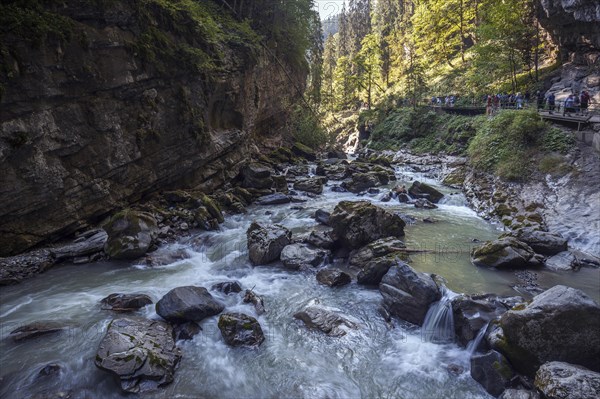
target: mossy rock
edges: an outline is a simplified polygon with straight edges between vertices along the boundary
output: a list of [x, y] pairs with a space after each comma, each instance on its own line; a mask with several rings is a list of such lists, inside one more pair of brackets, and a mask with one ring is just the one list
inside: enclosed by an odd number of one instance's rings
[[254, 347], [259, 346], [263, 343], [265, 338], [261, 327], [258, 321], [253, 317], [240, 313], [225, 313], [220, 316], [218, 323], [218, 327], [226, 343], [231, 346], [245, 346]]
[[158, 235], [158, 228], [156, 220], [153, 215], [145, 212], [135, 211], [127, 209], [115, 214], [104, 227], [108, 234], [108, 238], [104, 248], [105, 253], [111, 258], [118, 259], [136, 259], [146, 254], [153, 245]]

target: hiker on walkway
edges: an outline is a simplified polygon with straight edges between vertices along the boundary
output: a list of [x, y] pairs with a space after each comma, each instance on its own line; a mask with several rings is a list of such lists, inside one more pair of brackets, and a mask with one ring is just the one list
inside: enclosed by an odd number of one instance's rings
[[537, 109], [538, 111], [543, 108], [544, 104], [544, 96], [541, 91], [538, 90], [536, 94], [537, 100]]
[[588, 92], [584, 90], [581, 94], [580, 97], [580, 105], [581, 113], [583, 114], [587, 114], [587, 110], [589, 105], [590, 100], [590, 96]]
[[547, 103], [550, 115], [551, 114], [552, 114], [555, 108], [555, 97], [554, 93], [550, 93], [547, 98]]
[[522, 109], [523, 107], [523, 95], [522, 97], [521, 93], [517, 93], [516, 97], [515, 98], [517, 109]]
[[493, 107], [492, 109], [493, 103], [491, 94], [487, 96], [486, 107], [486, 115], [491, 116], [493, 112]]
[[574, 112], [575, 112], [574, 103], [574, 95], [572, 94], [568, 96], [564, 104], [564, 112], [562, 112], [567, 114], [567, 116], [570, 116], [569, 113]]

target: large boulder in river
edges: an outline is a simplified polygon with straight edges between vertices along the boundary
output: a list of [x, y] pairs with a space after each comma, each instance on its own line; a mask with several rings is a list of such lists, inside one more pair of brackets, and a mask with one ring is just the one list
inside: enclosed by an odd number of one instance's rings
[[285, 267], [291, 270], [297, 270], [320, 265], [327, 255], [327, 251], [317, 248], [312, 248], [306, 244], [297, 243], [297, 244], [286, 245], [281, 252], [280, 258]]
[[228, 345], [236, 347], [241, 346], [253, 347], [260, 346], [265, 339], [262, 329], [258, 321], [253, 317], [240, 313], [225, 313], [220, 316], [218, 323], [218, 327], [225, 341]]
[[355, 173], [351, 175], [351, 179], [342, 183], [342, 187], [349, 191], [353, 193], [360, 193], [365, 191], [370, 188], [378, 186], [382, 184], [379, 178], [376, 174], [370, 173]]
[[294, 314], [294, 318], [301, 320], [308, 328], [321, 331], [328, 335], [338, 337], [346, 334], [348, 328], [356, 329], [357, 325], [340, 315], [336, 312], [322, 308], [313, 306], [309, 306], [303, 310]]
[[206, 288], [193, 286], [185, 286], [175, 288], [171, 290], [156, 303], [156, 313], [168, 321], [176, 323], [182, 323], [188, 321], [200, 321], [210, 316], [218, 314], [224, 310], [225, 306], [211, 295]]
[[434, 188], [424, 183], [418, 182], [420, 181], [415, 181], [411, 186], [408, 191], [412, 198], [421, 198], [426, 199], [433, 203], [437, 203], [443, 198], [444, 194], [443, 194]]
[[534, 385], [548, 399], [595, 399], [600, 398], [600, 373], [594, 372], [584, 367], [561, 362], [549, 362], [542, 365], [536, 373]]
[[37, 321], [24, 325], [23, 325], [12, 331], [11, 331], [9, 336], [16, 342], [39, 337], [44, 335], [55, 334], [67, 329], [67, 325], [61, 322], [55, 321]]
[[377, 286], [381, 281], [391, 267], [399, 262], [400, 258], [393, 256], [387, 256], [375, 258], [362, 265], [357, 275], [357, 283], [364, 285], [372, 285]]
[[470, 373], [472, 378], [482, 385], [488, 393], [496, 397], [502, 393], [509, 384], [515, 374], [507, 360], [503, 355], [496, 351], [491, 350], [484, 354], [475, 355], [470, 359], [471, 367]]
[[335, 208], [330, 217], [329, 225], [333, 228], [332, 237], [341, 246], [355, 249], [381, 238], [393, 236], [400, 237], [404, 235], [404, 229], [405, 223], [399, 216], [384, 209], [376, 206], [367, 201], [360, 201], [356, 202], [346, 201], [342, 201]]
[[104, 227], [108, 235], [108, 238], [104, 246], [104, 251], [110, 258], [130, 260], [136, 259], [144, 255], [149, 251], [157, 237], [159, 232], [156, 220], [150, 213], [129, 210], [125, 210], [114, 215]]
[[316, 194], [321, 194], [323, 191], [323, 178], [305, 178], [307, 179], [302, 179], [295, 182], [293, 186], [295, 190], [303, 191]]
[[316, 276], [317, 281], [322, 284], [326, 285], [330, 287], [336, 287], [346, 285], [351, 283], [351, 276], [348, 274], [340, 270], [335, 268], [329, 269], [323, 269], [318, 272]]
[[417, 272], [408, 265], [402, 262], [398, 262], [397, 264], [392, 266], [383, 278], [379, 286], [380, 291], [383, 297], [383, 307], [392, 315], [417, 325], [422, 325], [430, 305], [441, 298], [441, 292], [431, 275], [424, 273]]
[[247, 188], [260, 189], [268, 189], [272, 187], [274, 182], [272, 176], [274, 173], [273, 169], [268, 166], [264, 164], [258, 163], [250, 163], [244, 167], [241, 171], [242, 179], [243, 177], [242, 183], [243, 187]]
[[285, 246], [291, 243], [292, 233], [284, 227], [276, 224], [272, 225], [262, 225], [254, 221], [247, 231], [247, 236], [250, 262], [255, 265], [267, 264], [279, 259], [281, 252]]
[[103, 309], [123, 312], [134, 311], [153, 303], [152, 299], [147, 294], [131, 294], [113, 293], [101, 300], [101, 304]]
[[567, 240], [558, 234], [537, 230], [530, 228], [523, 228], [510, 233], [509, 235], [516, 237], [518, 240], [527, 244], [537, 253], [545, 255], [554, 255], [567, 250]]
[[372, 242], [357, 250], [352, 252], [349, 258], [349, 262], [351, 266], [361, 267], [368, 262], [376, 258], [386, 256], [392, 254], [399, 257], [401, 260], [405, 260], [406, 252], [402, 252], [406, 247], [403, 241], [395, 237], [385, 237]]
[[123, 318], [114, 320], [109, 324], [107, 333], [100, 343], [95, 359], [95, 366], [116, 375], [119, 379], [121, 387], [125, 392], [134, 393], [146, 392], [173, 382], [175, 369], [181, 358], [180, 350], [176, 347], [172, 327], [168, 324], [160, 321], [134, 318]]
[[522, 303], [524, 299], [520, 297], [499, 297], [491, 294], [475, 295], [469, 295], [464, 294], [454, 297], [451, 301], [454, 319], [455, 334], [460, 344], [465, 346], [471, 341], [475, 339], [480, 330], [488, 325], [491, 321], [495, 320], [515, 305]]
[[309, 161], [315, 161], [317, 158], [315, 151], [309, 147], [299, 142], [296, 142], [291, 148], [291, 152], [295, 155], [299, 157], [303, 158]]
[[526, 306], [517, 306], [502, 315], [499, 322], [503, 332], [503, 338], [496, 341], [498, 347], [518, 371], [530, 376], [544, 363], [550, 361], [561, 361], [581, 365], [596, 371], [600, 371], [600, 324], [600, 306], [580, 290], [558, 285], [538, 295]]
[[543, 265], [543, 259], [540, 255], [536, 255], [532, 248], [526, 244], [512, 237], [505, 237], [500, 239], [486, 242], [482, 246], [475, 248], [471, 251], [471, 261], [477, 266], [491, 267], [498, 269], [514, 269], [532, 267], [539, 267]]
[[286, 204], [291, 202], [291, 198], [287, 195], [282, 193], [274, 193], [259, 197], [256, 201], [256, 205], [273, 205]]

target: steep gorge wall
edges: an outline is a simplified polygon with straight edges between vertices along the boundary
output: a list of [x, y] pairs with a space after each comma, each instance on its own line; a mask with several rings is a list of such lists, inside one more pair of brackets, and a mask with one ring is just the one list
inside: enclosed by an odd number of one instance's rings
[[[70, 30], [67, 39], [50, 33], [37, 43], [24, 35], [3, 32], [2, 39], [0, 126], [0, 256], [18, 253], [37, 244], [63, 237], [100, 220], [112, 211], [156, 191], [171, 187], [197, 187], [209, 190], [222, 186], [237, 174], [240, 166], [262, 141], [278, 143], [287, 114], [287, 106], [298, 99], [282, 69], [250, 39], [244, 44], [244, 32], [229, 42], [216, 43], [201, 38], [201, 24], [186, 32], [180, 26], [193, 26], [198, 23], [181, 11], [161, 8], [160, 1], [130, 2], [84, 2], [67, 1], [65, 6], [57, 6], [50, 10], [64, 16]], [[306, 71], [290, 68], [290, 73], [301, 87]], [[139, 3], [148, 5], [147, 9], [139, 9]]]

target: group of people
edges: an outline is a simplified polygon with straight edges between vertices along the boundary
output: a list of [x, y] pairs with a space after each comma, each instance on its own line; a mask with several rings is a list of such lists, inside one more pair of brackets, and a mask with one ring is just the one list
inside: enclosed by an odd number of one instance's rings
[[498, 111], [499, 109], [504, 108], [511, 108], [522, 109], [530, 100], [530, 96], [527, 91], [524, 95], [519, 92], [515, 94], [511, 93], [505, 93], [493, 94], [485, 96], [484, 101], [486, 105], [486, 114], [491, 115]]
[[449, 95], [445, 96], [435, 96], [431, 98], [431, 105], [434, 106], [441, 106], [443, 105], [449, 107], [453, 107], [457, 99], [457, 96], [453, 95]]
[[[584, 115], [587, 114], [589, 105], [591, 101], [591, 96], [585, 89], [580, 93], [576, 92], [569, 95], [563, 105], [563, 113], [567, 115], [573, 113], [577, 115], [580, 114]], [[550, 115], [556, 110], [556, 98], [553, 92], [548, 93], [545, 97], [538, 91], [538, 109], [542, 109], [545, 102]]]

